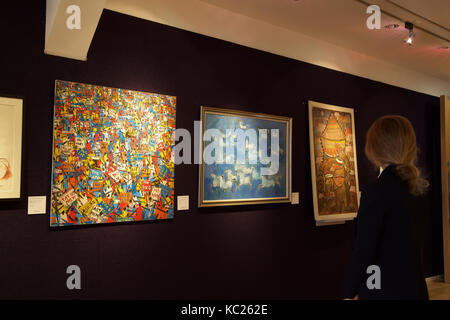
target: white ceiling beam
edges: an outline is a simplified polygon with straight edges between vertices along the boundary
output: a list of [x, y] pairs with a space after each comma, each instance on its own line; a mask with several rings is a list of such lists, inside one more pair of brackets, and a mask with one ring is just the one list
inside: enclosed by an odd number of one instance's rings
[[86, 61], [89, 49], [103, 10], [107, 0], [47, 0], [45, 49], [44, 50], [45, 54], [53, 55], [77, 60]]

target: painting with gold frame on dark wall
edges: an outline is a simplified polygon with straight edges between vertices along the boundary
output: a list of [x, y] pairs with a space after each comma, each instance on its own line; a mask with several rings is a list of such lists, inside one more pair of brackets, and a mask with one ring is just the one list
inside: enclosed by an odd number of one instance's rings
[[[201, 107], [202, 130], [201, 153], [203, 160], [199, 169], [199, 207], [279, 203], [291, 201], [291, 152], [292, 130], [292, 118], [235, 110], [206, 107]], [[218, 156], [219, 161], [208, 163], [206, 155], [214, 142], [219, 148], [212, 153], [217, 154], [225, 154], [225, 156]], [[275, 157], [278, 162], [277, 166], [261, 160], [263, 154]], [[239, 146], [239, 131], [243, 134], [241, 142], [243, 146]], [[216, 133], [215, 137], [207, 137], [210, 133]], [[278, 141], [278, 147], [274, 147], [273, 141]], [[225, 152], [230, 148], [232, 153]], [[255, 161], [251, 162], [252, 154]]]
[[350, 220], [356, 217], [359, 205], [359, 189], [356, 150], [355, 135], [354, 109], [335, 106], [309, 101], [310, 156], [311, 160], [311, 172], [313, 192], [314, 211], [315, 219], [318, 225], [328, 222]]

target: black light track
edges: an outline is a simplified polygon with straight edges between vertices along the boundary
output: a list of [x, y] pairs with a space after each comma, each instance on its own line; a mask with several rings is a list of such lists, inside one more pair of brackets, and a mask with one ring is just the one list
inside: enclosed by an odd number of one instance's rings
[[[415, 13], [408, 9], [402, 7], [396, 4], [389, 0], [384, 0], [406, 11], [411, 14], [412, 14], [433, 24], [448, 31], [450, 31], [450, 30], [445, 27], [438, 24], [420, 15]], [[420, 30], [430, 35], [440, 39], [449, 43], [450, 43], [450, 39], [444, 37], [426, 29], [420, 26], [414, 25], [414, 29]], [[380, 8], [381, 12], [384, 14], [388, 15], [393, 18], [405, 23], [407, 21], [387, 11]], [[354, 0], [366, 6], [370, 6], [371, 4], [363, 0]]]

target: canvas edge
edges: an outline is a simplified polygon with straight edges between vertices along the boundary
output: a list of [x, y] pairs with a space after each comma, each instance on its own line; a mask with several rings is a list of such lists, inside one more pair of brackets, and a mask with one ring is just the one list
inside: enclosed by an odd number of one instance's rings
[[51, 163], [51, 174], [50, 193], [49, 220], [49, 224], [51, 228], [61, 227], [65, 225], [58, 223], [52, 224], [53, 206], [53, 190], [54, 184], [53, 186], [54, 180], [54, 158], [55, 134], [55, 102], [57, 91], [57, 86], [58, 82], [64, 82], [63, 80], [59, 80], [57, 79], [54, 83], [53, 107], [52, 129], [52, 142]]

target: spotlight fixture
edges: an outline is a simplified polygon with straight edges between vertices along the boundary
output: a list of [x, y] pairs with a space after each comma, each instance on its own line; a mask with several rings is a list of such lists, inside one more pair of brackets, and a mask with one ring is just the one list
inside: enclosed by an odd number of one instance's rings
[[409, 33], [408, 37], [405, 41], [408, 45], [412, 45], [413, 41], [414, 36], [415, 38], [415, 33], [413, 31], [414, 27], [412, 23], [410, 22], [405, 22], [405, 28], [409, 30]]
[[405, 41], [408, 45], [412, 45], [414, 36], [414, 33], [410, 33], [410, 34], [406, 40]]

